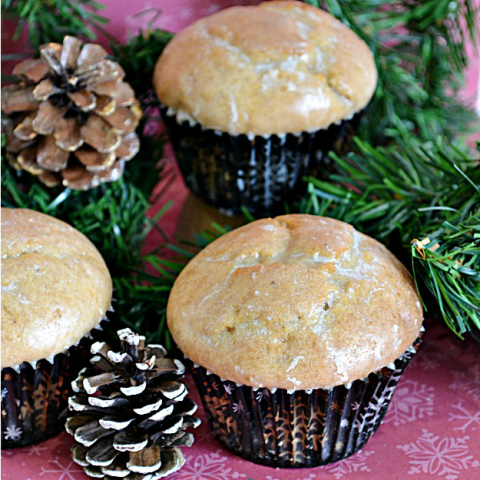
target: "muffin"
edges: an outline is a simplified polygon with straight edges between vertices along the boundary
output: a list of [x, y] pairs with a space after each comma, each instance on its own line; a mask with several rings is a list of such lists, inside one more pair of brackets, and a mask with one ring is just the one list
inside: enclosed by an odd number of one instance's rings
[[173, 338], [182, 352], [193, 364], [193, 374], [213, 433], [227, 448], [251, 461], [276, 467], [312, 467], [340, 460], [359, 450], [380, 425], [398, 381], [418, 345], [422, 324], [422, 308], [411, 277], [406, 269], [384, 246], [345, 223], [333, 219], [306, 215], [286, 215], [272, 219], [259, 220], [226, 234], [208, 246], [188, 264], [177, 279], [170, 296], [167, 313], [168, 325]]
[[90, 343], [91, 331], [99, 328], [111, 304], [112, 296], [112, 281], [104, 260], [90, 241], [82, 234], [65, 223], [43, 214], [25, 209], [1, 209], [2, 288], [1, 362], [2, 414], [2, 448], [24, 446], [47, 439], [62, 430], [67, 410], [67, 398], [70, 391], [70, 381], [82, 367], [82, 354]]
[[367, 45], [351, 30], [325, 11], [303, 3], [292, 1], [273, 1], [254, 6], [233, 7], [197, 21], [176, 35], [164, 50], [155, 67], [154, 83], [167, 129], [187, 186], [197, 195], [227, 212], [236, 213], [244, 206], [255, 212], [268, 212], [294, 189], [303, 173], [323, 170], [323, 156], [345, 136], [349, 126], [357, 123], [359, 114], [369, 102], [376, 86], [377, 74], [373, 56]]

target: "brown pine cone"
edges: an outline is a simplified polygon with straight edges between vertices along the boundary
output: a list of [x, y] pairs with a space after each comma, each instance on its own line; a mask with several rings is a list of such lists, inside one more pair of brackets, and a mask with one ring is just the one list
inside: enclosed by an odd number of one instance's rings
[[123, 81], [125, 73], [119, 64], [106, 58], [108, 53], [98, 44], [82, 44], [76, 37], [66, 36], [62, 45], [55, 43], [46, 44], [40, 48], [41, 58], [25, 60], [15, 66], [13, 73], [22, 80], [19, 84], [6, 86], [2, 90], [2, 111], [8, 116], [2, 119], [2, 129], [6, 135], [6, 149], [10, 163], [16, 168], [24, 170], [36, 176], [46, 185], [53, 186], [60, 184], [73, 189], [84, 190], [98, 186], [102, 182], [118, 181], [123, 172], [125, 161], [129, 160], [139, 151], [139, 140], [135, 131], [142, 114], [140, 106], [130, 85]]
[[76, 438], [72, 453], [75, 462], [83, 467], [87, 474], [95, 478], [135, 480], [152, 480], [162, 478], [181, 468], [185, 460], [179, 447], [193, 444], [193, 435], [185, 430], [189, 427], [197, 427], [201, 421], [192, 415], [198, 406], [187, 397], [188, 391], [186, 386], [178, 380], [183, 376], [185, 369], [181, 361], [164, 357], [167, 351], [160, 345], [144, 345], [144, 338], [128, 329], [117, 331], [121, 342], [121, 352], [115, 352], [102, 341], [92, 345], [92, 368], [82, 370], [79, 377], [72, 384], [74, 394], [69, 399], [69, 405], [72, 415], [66, 422], [66, 430]]

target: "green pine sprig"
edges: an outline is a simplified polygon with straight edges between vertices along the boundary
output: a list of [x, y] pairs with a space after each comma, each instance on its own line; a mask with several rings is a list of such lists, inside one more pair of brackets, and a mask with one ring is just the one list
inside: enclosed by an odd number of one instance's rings
[[114, 56], [121, 64], [126, 73], [126, 77], [136, 92], [148, 92], [152, 91], [152, 81], [155, 64], [168, 42], [173, 38], [173, 34], [164, 30], [158, 29], [146, 29], [130, 39], [126, 44], [112, 43], [112, 52]]
[[436, 305], [449, 328], [458, 336], [463, 339], [465, 333], [469, 332], [480, 341], [480, 216], [471, 215], [466, 221], [455, 224], [445, 221], [440, 230], [431, 237], [423, 240], [413, 240], [411, 248], [412, 268], [416, 284], [421, 293], [424, 290], [435, 299]]
[[474, 117], [470, 109], [458, 103], [457, 94], [464, 81], [463, 72], [467, 62], [465, 46], [468, 37], [475, 43], [478, 39], [478, 13], [472, 0], [413, 0], [409, 1], [389, 0], [306, 0], [311, 4], [325, 8], [363, 38], [374, 53], [379, 76], [376, 92], [363, 119], [359, 135], [363, 139], [373, 144], [384, 143], [395, 139], [397, 135], [420, 135], [424, 140], [433, 139], [440, 135], [453, 139], [459, 132], [466, 134]]
[[98, 32], [106, 33], [102, 27], [108, 23], [108, 19], [98, 13], [106, 8], [102, 3], [92, 0], [1, 0], [2, 12], [6, 18], [14, 19], [18, 24], [13, 37], [14, 42], [18, 40], [26, 27], [28, 31], [28, 37], [30, 46], [34, 52], [38, 52], [40, 46], [46, 43], [53, 42], [62, 43], [64, 35], [74, 35], [85, 40], [96, 40]]

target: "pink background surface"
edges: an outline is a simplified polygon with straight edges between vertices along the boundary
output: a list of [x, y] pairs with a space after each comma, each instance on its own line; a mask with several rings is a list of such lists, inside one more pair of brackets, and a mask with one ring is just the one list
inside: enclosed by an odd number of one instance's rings
[[[194, 447], [184, 450], [187, 460], [182, 470], [170, 477], [174, 480], [228, 480], [232, 479], [273, 480], [322, 480], [347, 478], [353, 480], [421, 480], [425, 479], [470, 480], [480, 478], [480, 345], [470, 342], [459, 342], [441, 323], [428, 323], [424, 343], [399, 383], [384, 423], [362, 451], [348, 459], [325, 467], [296, 470], [280, 470], [259, 466], [236, 457], [215, 441], [204, 418], [203, 407], [199, 407], [198, 414], [204, 421], [197, 431]], [[226, 0], [211, 2], [207, 0], [152, 1], [106, 0], [104, 15], [111, 19], [108, 30], [118, 38], [125, 39], [147, 25], [155, 15], [155, 9], [161, 8], [163, 13], [153, 26], [177, 31], [197, 19], [226, 6], [260, 3], [254, 0]], [[84, 480], [88, 478], [71, 459], [69, 450], [73, 442], [69, 435], [62, 434], [55, 438], [32, 447], [2, 452], [2, 480]], [[187, 192], [181, 180], [177, 178], [162, 199], [174, 199], [174, 205], [161, 221], [161, 227], [172, 237]], [[477, 95], [479, 84], [479, 61], [469, 46], [471, 61], [464, 98], [473, 103]], [[3, 52], [19, 51], [19, 46], [9, 44], [11, 28], [2, 29]], [[187, 378], [194, 399], [198, 400], [192, 382]], [[156, 244], [158, 237], [152, 237], [149, 243]], [[160, 204], [152, 207], [152, 213], [160, 208]], [[151, 8], [142, 15], [136, 14]]]

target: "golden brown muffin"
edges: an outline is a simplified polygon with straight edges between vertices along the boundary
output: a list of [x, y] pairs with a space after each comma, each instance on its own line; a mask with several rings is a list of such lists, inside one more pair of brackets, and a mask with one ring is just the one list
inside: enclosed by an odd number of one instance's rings
[[418, 336], [423, 318], [421, 305], [408, 271], [384, 246], [345, 223], [332, 219], [307, 215], [286, 215], [272, 219], [259, 220], [226, 234], [208, 246], [187, 265], [175, 283], [169, 300], [167, 315], [169, 328], [175, 341], [188, 358], [221, 377], [238, 383], [255, 387], [294, 389], [327, 388], [360, 379], [390, 363], [402, 355]]
[[351, 117], [366, 106], [373, 94], [377, 79], [377, 73], [372, 53], [364, 42], [352, 31], [328, 13], [309, 5], [293, 1], [275, 1], [258, 5], [229, 8], [194, 23], [176, 35], [164, 50], [155, 68], [154, 83], [158, 97], [180, 120], [189, 119], [206, 127], [234, 134], [268, 135], [273, 134], [312, 132]]
[[12, 209], [2, 208], [1, 215], [2, 288], [1, 367], [15, 366], [25, 361], [36, 361], [65, 351], [84, 337], [103, 320], [112, 300], [112, 282], [104, 260], [94, 246], [84, 235], [65, 223], [47, 215], [26, 209]]

